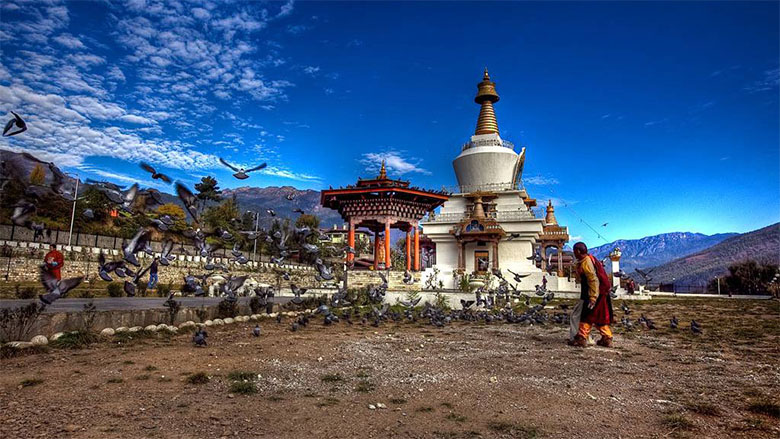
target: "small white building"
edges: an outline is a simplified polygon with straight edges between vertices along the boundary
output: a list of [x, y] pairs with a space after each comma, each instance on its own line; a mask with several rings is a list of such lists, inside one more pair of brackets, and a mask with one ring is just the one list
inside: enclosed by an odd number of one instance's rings
[[[531, 208], [536, 206], [536, 200], [528, 196], [522, 185], [522, 174], [525, 157], [525, 147], [516, 152], [512, 143], [501, 139], [493, 107], [499, 97], [486, 69], [475, 100], [481, 107], [475, 132], [470, 141], [462, 146], [460, 153], [453, 162], [458, 187], [442, 207], [439, 214], [432, 215], [422, 223], [424, 234], [434, 242], [436, 247], [436, 267], [439, 271], [438, 278], [446, 288], [457, 288], [460, 277], [465, 274], [480, 275], [499, 269], [511, 283], [513, 276], [509, 272], [529, 274], [517, 287], [526, 291], [533, 290], [535, 285], [542, 283], [542, 277], [546, 275], [548, 288], [558, 291], [574, 291], [574, 283], [542, 271], [533, 259], [540, 237], [544, 233], [545, 219], [535, 217]], [[423, 280], [432, 274], [434, 269], [430, 268], [422, 275]]]

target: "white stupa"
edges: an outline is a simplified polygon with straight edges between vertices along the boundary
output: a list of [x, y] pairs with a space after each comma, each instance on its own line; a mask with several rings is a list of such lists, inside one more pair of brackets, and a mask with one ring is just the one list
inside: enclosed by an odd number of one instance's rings
[[[505, 277], [513, 278], [507, 270], [530, 275], [518, 286], [524, 290], [533, 290], [535, 284], [541, 284], [543, 273], [530, 258], [534, 252], [534, 247], [544, 232], [544, 219], [536, 218], [530, 208], [537, 204], [522, 187], [522, 174], [526, 148], [516, 152], [513, 144], [501, 139], [493, 107], [499, 97], [486, 69], [475, 100], [481, 107], [475, 132], [470, 141], [464, 145], [453, 163], [458, 185], [451, 197], [441, 208], [440, 213], [423, 222], [423, 231], [436, 245], [436, 267], [439, 271], [439, 280], [443, 281], [445, 288], [457, 288], [458, 278], [464, 274], [482, 274], [499, 269]], [[549, 286], [558, 287], [557, 277], [546, 274]]]

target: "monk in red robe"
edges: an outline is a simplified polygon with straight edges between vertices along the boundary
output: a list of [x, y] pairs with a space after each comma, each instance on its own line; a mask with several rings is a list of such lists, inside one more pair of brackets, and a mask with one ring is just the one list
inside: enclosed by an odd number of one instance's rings
[[591, 329], [595, 326], [601, 334], [601, 339], [596, 343], [600, 346], [607, 347], [612, 347], [612, 334], [610, 326], [614, 322], [614, 317], [610, 295], [611, 281], [600, 261], [588, 253], [588, 249], [584, 243], [578, 241], [573, 248], [574, 254], [578, 261], [577, 272], [581, 279], [581, 298], [584, 302], [577, 335], [569, 344], [585, 348]]
[[61, 280], [61, 270], [64, 263], [64, 259], [62, 253], [58, 251], [55, 244], [51, 244], [50, 251], [46, 254], [44, 258], [44, 262], [46, 270], [50, 272], [57, 280]]

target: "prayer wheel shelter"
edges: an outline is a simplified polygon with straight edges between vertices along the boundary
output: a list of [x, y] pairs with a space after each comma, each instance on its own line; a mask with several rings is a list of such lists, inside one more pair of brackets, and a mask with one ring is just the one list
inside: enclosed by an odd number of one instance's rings
[[[450, 196], [445, 192], [428, 190], [416, 187], [410, 187], [409, 181], [395, 180], [387, 177], [385, 164], [383, 160], [379, 174], [376, 178], [367, 180], [359, 179], [356, 184], [341, 188], [324, 190], [321, 193], [321, 205], [338, 211], [348, 226], [348, 246], [355, 248], [355, 234], [358, 229], [366, 229], [374, 234], [374, 269], [380, 269], [380, 258], [384, 261], [384, 269], [391, 269], [391, 229], [398, 229], [406, 233], [405, 258], [405, 269], [417, 271], [421, 270], [420, 245], [420, 221], [426, 214], [447, 201]], [[354, 262], [354, 255], [348, 252], [347, 257], [347, 264]]]

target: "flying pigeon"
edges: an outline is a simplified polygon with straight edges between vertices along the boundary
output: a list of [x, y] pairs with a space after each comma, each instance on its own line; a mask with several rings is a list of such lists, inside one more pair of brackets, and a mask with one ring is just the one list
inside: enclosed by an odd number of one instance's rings
[[40, 270], [40, 280], [47, 294], [39, 295], [39, 298], [42, 303], [46, 305], [50, 305], [55, 301], [65, 296], [71, 290], [77, 287], [82, 281], [84, 277], [77, 277], [61, 280], [57, 280], [52, 273], [47, 270], [43, 264]]
[[[14, 116], [14, 118], [8, 121], [4, 127], [3, 136], [9, 137], [15, 135], [19, 134], [27, 130], [27, 125], [19, 115], [12, 111], [11, 112]], [[11, 129], [16, 125], [17, 130], [12, 132]]]
[[248, 173], [262, 169], [268, 165], [265, 162], [255, 167], [248, 169], [238, 168], [230, 164], [220, 157], [219, 160], [221, 163], [235, 172], [233, 175], [236, 179], [243, 180], [248, 178]]
[[171, 183], [171, 178], [166, 175], [158, 172], [151, 166], [145, 162], [141, 162], [140, 167], [145, 171], [151, 174], [152, 179], [159, 179], [167, 183]]

